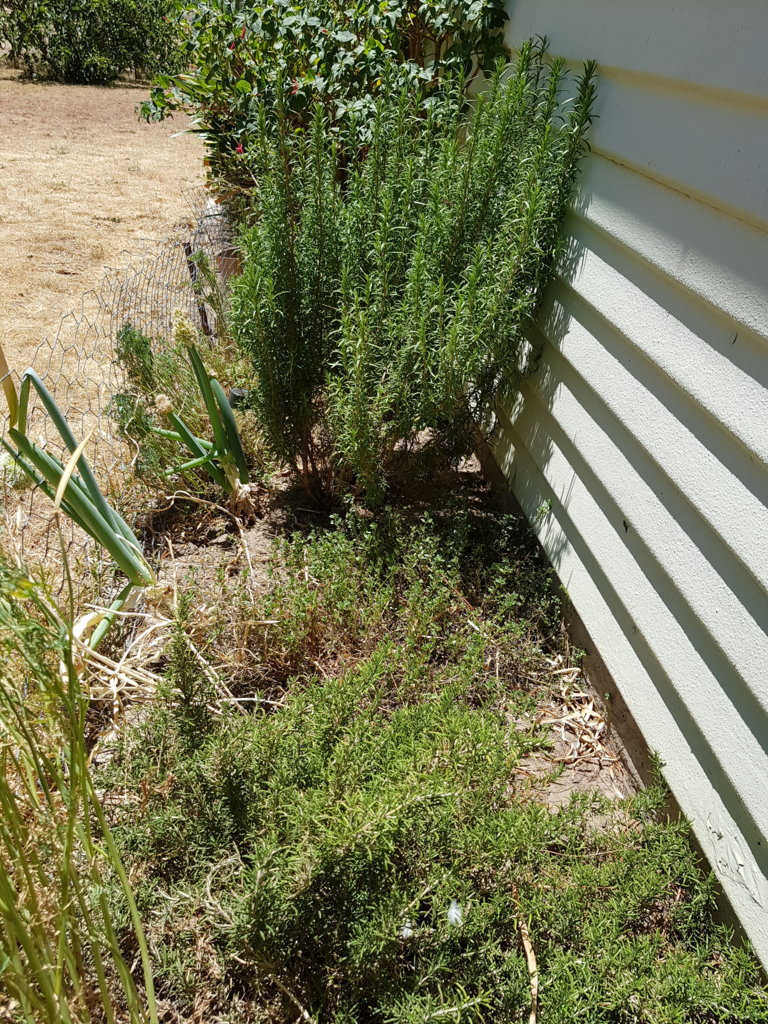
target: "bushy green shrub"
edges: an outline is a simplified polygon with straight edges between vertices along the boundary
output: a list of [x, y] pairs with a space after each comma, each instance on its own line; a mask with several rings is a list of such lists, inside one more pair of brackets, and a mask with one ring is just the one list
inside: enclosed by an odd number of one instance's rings
[[480, 70], [489, 70], [504, 48], [502, 29], [507, 17], [504, 0], [388, 0], [350, 4], [317, 0], [285, 0], [279, 3], [233, 0], [209, 0], [205, 3], [184, 3], [187, 15], [184, 39], [184, 74], [160, 76], [149, 102], [144, 105], [144, 115], [155, 120], [179, 109], [191, 113], [206, 142], [213, 176], [229, 183], [251, 185], [247, 164], [239, 156], [256, 130], [262, 103], [271, 111], [279, 98], [286, 105], [293, 125], [307, 125], [314, 101], [322, 102], [332, 122], [338, 126], [354, 121], [363, 138], [392, 63], [397, 67], [397, 85], [418, 88], [426, 100], [434, 96], [443, 75], [462, 71], [468, 78]]
[[20, 63], [20, 55], [26, 51], [32, 38], [39, 32], [44, 20], [42, 4], [37, 0], [4, 0], [0, 5], [0, 42], [9, 48], [8, 58], [13, 65], [18, 67]]
[[[545, 578], [532, 557], [517, 549], [515, 525], [497, 515], [474, 516], [454, 507], [409, 527], [402, 517], [387, 515], [376, 524], [355, 515], [323, 534], [295, 538], [284, 547], [273, 594], [243, 608], [239, 639], [212, 636], [182, 604], [164, 692], [99, 779], [116, 792], [114, 832], [137, 881], [139, 905], [146, 915], [158, 989], [173, 1019], [283, 1024], [301, 1019], [349, 1024], [420, 1024], [435, 1020], [519, 1024], [531, 1011], [530, 983], [519, 923], [526, 920], [541, 974], [540, 1019], [556, 1023], [766, 1022], [768, 1006], [756, 963], [712, 922], [713, 884], [700, 870], [682, 823], [657, 820], [664, 793], [659, 786], [619, 805], [584, 792], [559, 809], [545, 805], [523, 758], [546, 749], [546, 734], [531, 724], [540, 694], [529, 679], [546, 680], [551, 624]], [[245, 715], [217, 699], [185, 636], [215, 664], [260, 628], [265, 632], [264, 656], [249, 657], [257, 689]], [[277, 687], [273, 671], [280, 656], [289, 657], [290, 676]]]
[[117, 334], [116, 356], [125, 371], [126, 388], [112, 397], [107, 410], [116, 421], [122, 434], [135, 448], [135, 469], [137, 477], [164, 490], [170, 477], [195, 490], [201, 490], [201, 473], [210, 478], [234, 500], [245, 499], [249, 492], [249, 470], [237, 422], [228, 398], [215, 373], [207, 369], [200, 351], [201, 347], [206, 361], [233, 370], [227, 352], [212, 345], [197, 332], [184, 313], [177, 312], [174, 339], [170, 345], [154, 345], [149, 337], [126, 322]]
[[31, 74], [67, 83], [94, 84], [109, 84], [127, 71], [136, 70], [147, 76], [180, 67], [177, 41], [180, 28], [177, 0], [13, 0], [2, 5], [0, 13], [0, 37], [10, 44], [14, 59], [24, 65]]
[[257, 168], [252, 228], [243, 236], [244, 270], [233, 286], [232, 319], [234, 335], [253, 360], [257, 378], [254, 400], [277, 457], [298, 467], [310, 491], [326, 488], [333, 473], [377, 500], [381, 498], [392, 463], [427, 430], [436, 449], [453, 458], [471, 449], [473, 424], [488, 414], [498, 393], [514, 384], [528, 326], [553, 267], [561, 223], [583, 152], [593, 96], [593, 67], [588, 64], [571, 101], [564, 100], [565, 75], [562, 60], [546, 64], [543, 45], [523, 46], [514, 68], [500, 66], [470, 111], [464, 109], [464, 81], [455, 82], [442, 103], [424, 115], [413, 92], [391, 92], [377, 102], [364, 159], [349, 162], [339, 175], [336, 136], [326, 111], [316, 106], [310, 132], [296, 135], [287, 106], [278, 101], [274, 129], [264, 116], [252, 156]]

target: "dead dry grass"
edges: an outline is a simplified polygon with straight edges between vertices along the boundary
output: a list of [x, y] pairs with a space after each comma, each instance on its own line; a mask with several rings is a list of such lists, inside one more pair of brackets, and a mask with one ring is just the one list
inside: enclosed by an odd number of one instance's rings
[[136, 87], [97, 88], [23, 82], [14, 71], [0, 71], [0, 310], [2, 314], [2, 342], [12, 366], [19, 372], [28, 364], [41, 338], [53, 335], [62, 316], [80, 305], [81, 296], [101, 283], [105, 267], [122, 265], [128, 252], [141, 251], [148, 242], [164, 238], [189, 216], [183, 193], [203, 184], [202, 147], [196, 136], [178, 134], [188, 123], [178, 118], [155, 126], [138, 122], [134, 110], [147, 91]]

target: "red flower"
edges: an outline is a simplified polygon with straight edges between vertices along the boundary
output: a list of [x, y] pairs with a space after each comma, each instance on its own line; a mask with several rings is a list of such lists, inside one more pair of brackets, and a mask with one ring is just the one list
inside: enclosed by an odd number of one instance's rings
[[242, 143], [238, 143], [236, 147], [236, 153], [239, 154], [243, 154], [244, 152], [244, 148]]
[[291, 94], [295, 96], [298, 92], [300, 87], [299, 83], [297, 79], [293, 79], [292, 82]]

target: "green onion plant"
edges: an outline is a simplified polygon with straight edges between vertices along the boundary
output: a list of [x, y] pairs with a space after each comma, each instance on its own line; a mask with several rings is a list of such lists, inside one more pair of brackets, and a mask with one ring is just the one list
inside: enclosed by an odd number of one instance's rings
[[[9, 424], [7, 436], [0, 438], [0, 443], [11, 456], [16, 466], [63, 512], [92, 538], [127, 578], [128, 582], [91, 639], [92, 647], [99, 643], [134, 589], [152, 587], [156, 582], [156, 577], [145, 557], [138, 539], [123, 518], [107, 501], [83, 452], [85, 442], [78, 443], [64, 415], [48, 389], [34, 369], [28, 368], [23, 374], [18, 394], [7, 370], [7, 363], [3, 355], [0, 370], [4, 369], [3, 384], [9, 411]], [[33, 387], [66, 448], [72, 456], [68, 465], [30, 439], [28, 432], [28, 407]]]
[[153, 427], [154, 432], [185, 446], [191, 455], [192, 459], [167, 471], [166, 476], [176, 475], [192, 469], [204, 467], [215, 483], [231, 495], [237, 494], [249, 482], [249, 471], [236, 421], [226, 393], [218, 380], [207, 372], [195, 342], [194, 330], [185, 318], [178, 317], [176, 337], [185, 347], [213, 435], [213, 442], [197, 437], [184, 420], [173, 408], [171, 401], [166, 395], [155, 401], [157, 411], [165, 414], [173, 427], [172, 432]]
[[[138, 447], [137, 474], [158, 486], [164, 486], [171, 477], [183, 478], [191, 490], [198, 490], [203, 482], [196, 472], [203, 471], [234, 500], [242, 497], [248, 486], [249, 470], [239, 429], [226, 393], [216, 375], [207, 370], [198, 344], [199, 335], [185, 314], [178, 312], [173, 343], [154, 353], [152, 340], [130, 324], [125, 324], [117, 336], [117, 358], [125, 370], [128, 388], [110, 402], [110, 413], [117, 419], [122, 433]], [[189, 457], [178, 463], [179, 445]], [[223, 308], [219, 308], [216, 321], [223, 324]], [[162, 424], [166, 419], [171, 429]], [[200, 435], [208, 433], [211, 439]]]

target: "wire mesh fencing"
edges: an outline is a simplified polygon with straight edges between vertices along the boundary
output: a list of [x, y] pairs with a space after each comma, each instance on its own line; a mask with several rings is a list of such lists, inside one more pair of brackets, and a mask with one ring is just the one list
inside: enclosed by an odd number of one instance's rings
[[[83, 295], [79, 308], [64, 315], [55, 333], [41, 341], [30, 363], [52, 395], [78, 441], [88, 437], [85, 454], [104, 493], [129, 520], [137, 510], [131, 509], [131, 489], [126, 486], [133, 474], [137, 451], [117, 426], [112, 402], [126, 387], [126, 372], [117, 357], [117, 338], [127, 325], [147, 336], [158, 353], [172, 342], [176, 311], [182, 311], [208, 336], [215, 339], [223, 304], [209, 302], [201, 283], [201, 266], [216, 279], [219, 296], [226, 296], [226, 280], [238, 266], [228, 211], [199, 190], [184, 195], [189, 214], [185, 226], [161, 243], [150, 245], [140, 252], [123, 254], [122, 266], [106, 271], [99, 287]], [[0, 453], [0, 544], [25, 564], [42, 566], [52, 580], [62, 582], [63, 553], [79, 578], [102, 573], [101, 555], [84, 532], [67, 519], [57, 517], [51, 501], [20, 470], [6, 452]], [[70, 455], [35, 392], [31, 393], [27, 424], [28, 438], [66, 463]], [[9, 372], [17, 387], [26, 367], [13, 366]], [[2, 415], [0, 436], [7, 438], [8, 416]]]

